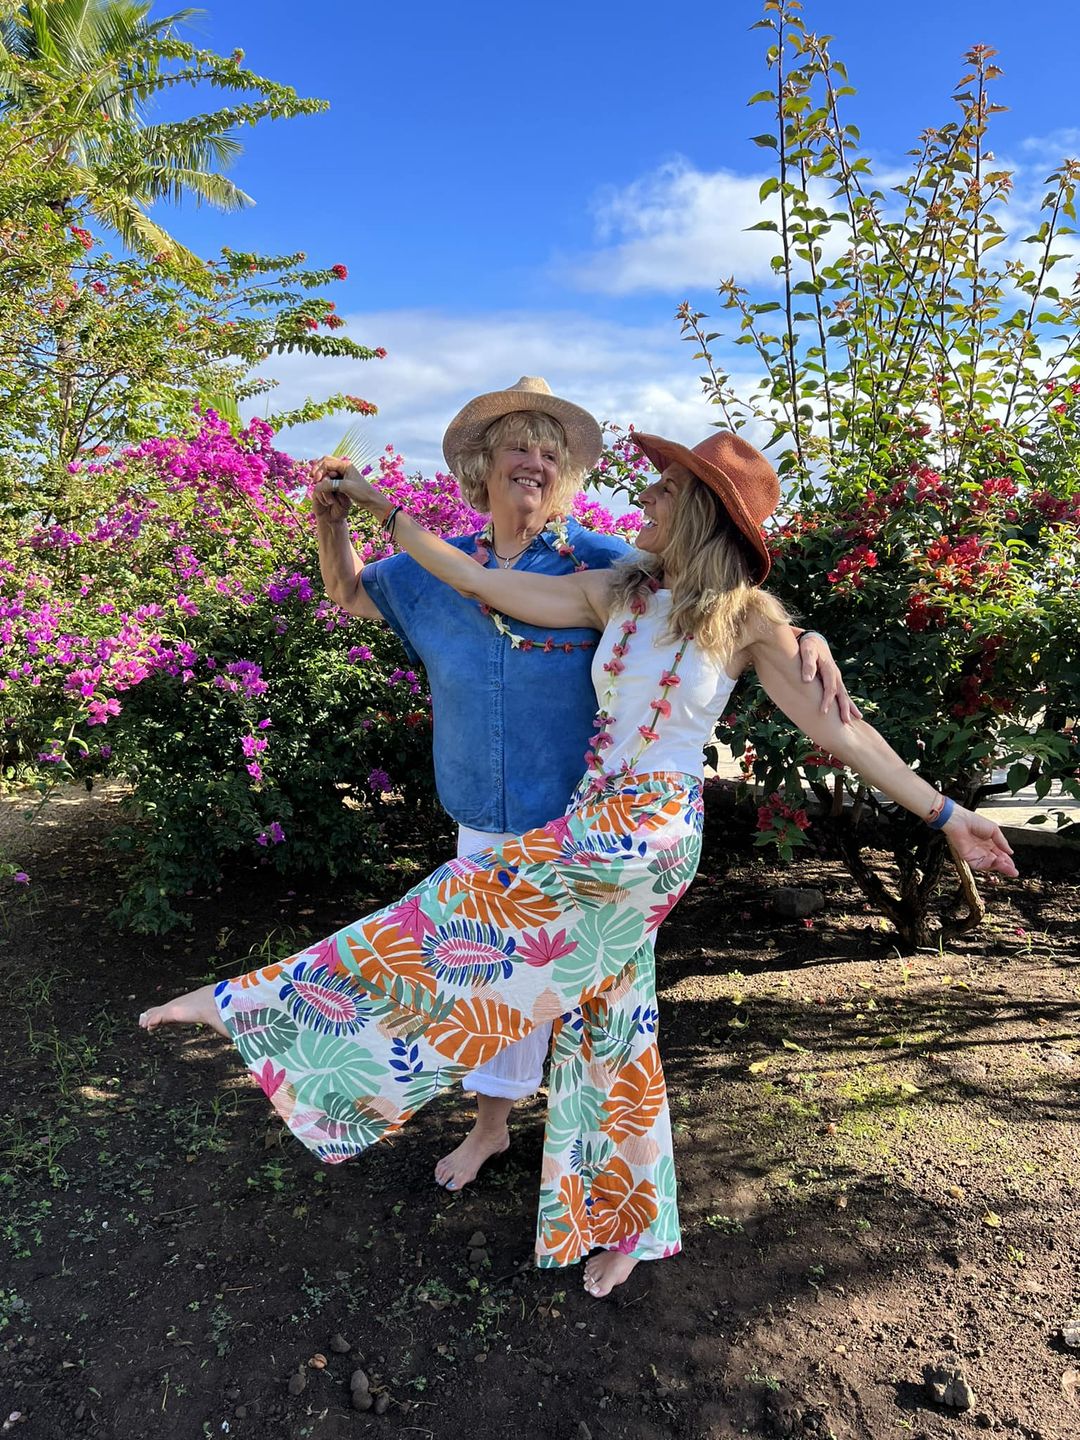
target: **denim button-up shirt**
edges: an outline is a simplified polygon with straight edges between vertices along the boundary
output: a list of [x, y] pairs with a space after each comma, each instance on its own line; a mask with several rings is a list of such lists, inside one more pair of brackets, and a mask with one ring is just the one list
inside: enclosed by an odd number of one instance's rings
[[[597, 703], [590, 672], [597, 632], [591, 628], [554, 631], [558, 643], [573, 642], [574, 650], [545, 653], [541, 648], [550, 631], [511, 620], [513, 631], [538, 643], [532, 651], [512, 647], [478, 605], [428, 573], [408, 555], [400, 554], [365, 565], [361, 575], [365, 590], [402, 641], [411, 659], [424, 663], [433, 699], [435, 783], [443, 806], [457, 823], [488, 832], [523, 832], [562, 814], [581, 775]], [[630, 549], [620, 538], [594, 534], [570, 519], [566, 530], [576, 557], [592, 569], [608, 567]], [[575, 560], [558, 554], [558, 539], [547, 530], [536, 538], [514, 568], [548, 574], [571, 573]], [[469, 553], [476, 538], [468, 535], [448, 542]], [[492, 554], [487, 567], [498, 565]]]

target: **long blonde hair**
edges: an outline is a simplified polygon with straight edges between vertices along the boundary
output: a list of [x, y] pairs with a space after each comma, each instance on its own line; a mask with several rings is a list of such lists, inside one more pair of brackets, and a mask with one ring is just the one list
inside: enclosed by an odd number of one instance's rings
[[680, 492], [672, 516], [670, 536], [662, 557], [637, 550], [611, 570], [612, 611], [626, 609], [634, 597], [646, 598], [659, 582], [672, 591], [668, 638], [675, 640], [690, 634], [703, 651], [723, 665], [743, 643], [765, 633], [770, 625], [790, 623], [788, 613], [773, 595], [752, 583], [750, 563], [744, 542], [715, 493], [696, 478]]
[[521, 441], [529, 445], [549, 446], [556, 452], [558, 479], [549, 494], [549, 517], [567, 514], [573, 496], [580, 487], [583, 471], [571, 464], [565, 433], [561, 424], [553, 417], [541, 411], [514, 411], [493, 421], [479, 437], [463, 445], [457, 460], [455, 472], [463, 499], [476, 510], [486, 514], [490, 510], [487, 482], [496, 452], [505, 445]]

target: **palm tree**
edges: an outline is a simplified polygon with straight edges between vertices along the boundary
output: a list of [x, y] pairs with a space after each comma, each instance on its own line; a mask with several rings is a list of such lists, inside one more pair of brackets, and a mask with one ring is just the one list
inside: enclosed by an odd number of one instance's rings
[[[133, 251], [146, 255], [163, 254], [194, 269], [202, 263], [148, 216], [147, 208], [159, 199], [176, 203], [187, 197], [230, 212], [253, 202], [221, 173], [241, 149], [231, 131], [239, 124], [321, 110], [325, 102], [300, 99], [290, 87], [275, 85], [241, 68], [241, 51], [228, 59], [198, 50], [176, 38], [176, 27], [200, 12], [186, 9], [157, 20], [147, 19], [151, 5], [137, 0], [29, 0], [0, 21], [0, 116], [15, 125], [43, 165], [65, 167], [56, 208], [64, 211], [77, 197]], [[150, 125], [145, 119], [146, 102], [168, 88], [210, 80], [217, 88], [258, 95], [256, 99], [181, 121]]]

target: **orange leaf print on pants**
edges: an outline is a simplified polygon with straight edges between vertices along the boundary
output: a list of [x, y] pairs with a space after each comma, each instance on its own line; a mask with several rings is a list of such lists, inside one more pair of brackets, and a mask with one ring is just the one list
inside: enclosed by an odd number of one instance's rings
[[589, 1213], [586, 1207], [584, 1185], [581, 1177], [577, 1175], [563, 1176], [557, 1196], [563, 1207], [563, 1213], [545, 1223], [542, 1241], [543, 1251], [562, 1265], [573, 1264], [592, 1248]]
[[521, 879], [509, 868], [501, 866], [492, 869], [476, 871], [447, 879], [439, 888], [438, 897], [442, 904], [458, 901], [454, 913], [462, 917], [493, 925], [498, 931], [535, 929], [553, 921], [561, 915], [559, 903], [527, 881]]
[[629, 1166], [616, 1155], [601, 1174], [597, 1175], [591, 1187], [591, 1219], [594, 1243], [608, 1245], [647, 1230], [658, 1213], [655, 1186], [644, 1180], [635, 1187]]
[[436, 1050], [449, 1059], [472, 1069], [484, 1065], [511, 1042], [521, 1038], [527, 1033], [527, 1023], [522, 1015], [508, 1006], [489, 1000], [463, 999], [455, 1002], [449, 1018], [428, 1026], [424, 1038]]
[[666, 1092], [658, 1049], [654, 1043], [638, 1060], [627, 1065], [611, 1088], [609, 1096], [604, 1105], [601, 1129], [617, 1142], [632, 1135], [645, 1135], [652, 1127], [666, 1100]]
[[386, 996], [398, 977], [434, 996], [437, 987], [435, 978], [424, 964], [420, 946], [410, 934], [395, 924], [375, 921], [362, 927], [360, 932], [367, 944], [359, 943], [346, 933], [344, 937], [360, 978], [377, 994]]

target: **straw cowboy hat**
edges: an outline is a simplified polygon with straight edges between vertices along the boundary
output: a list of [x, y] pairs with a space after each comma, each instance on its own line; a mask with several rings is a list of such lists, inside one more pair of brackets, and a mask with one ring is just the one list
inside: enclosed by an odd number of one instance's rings
[[775, 510], [780, 498], [779, 479], [767, 459], [750, 443], [729, 432], [716, 432], [691, 449], [658, 436], [633, 432], [630, 437], [660, 473], [671, 464], [681, 464], [711, 489], [721, 501], [729, 517], [750, 545], [753, 582], [759, 585], [768, 574], [771, 562], [761, 531], [761, 525]]
[[601, 428], [593, 416], [579, 406], [553, 395], [546, 381], [539, 377], [523, 376], [510, 387], [481, 395], [468, 402], [452, 420], [443, 437], [443, 453], [450, 470], [454, 472], [462, 450], [467, 444], [478, 441], [491, 423], [507, 414], [524, 411], [539, 411], [557, 420], [565, 432], [571, 466], [584, 470], [591, 469], [604, 448]]

